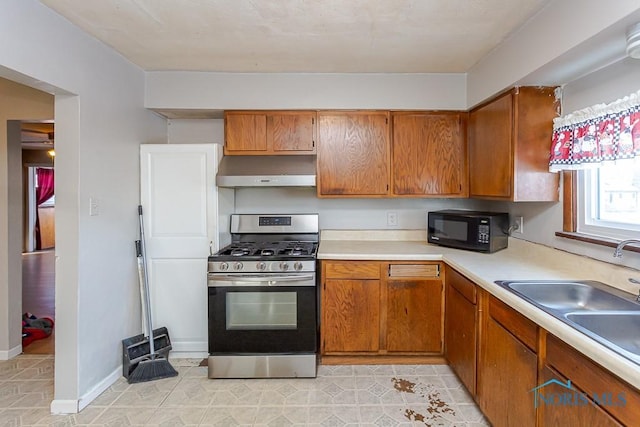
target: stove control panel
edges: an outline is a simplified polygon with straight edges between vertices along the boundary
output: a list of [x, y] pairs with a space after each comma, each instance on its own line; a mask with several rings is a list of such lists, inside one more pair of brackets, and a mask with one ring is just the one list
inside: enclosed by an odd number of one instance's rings
[[243, 262], [237, 261], [233, 262], [219, 261], [210, 261], [208, 263], [208, 273], [215, 273], [239, 274], [248, 273], [259, 273], [270, 274], [289, 272], [312, 272], [316, 271], [316, 260], [287, 261], [259, 261], [253, 262], [247, 261]]

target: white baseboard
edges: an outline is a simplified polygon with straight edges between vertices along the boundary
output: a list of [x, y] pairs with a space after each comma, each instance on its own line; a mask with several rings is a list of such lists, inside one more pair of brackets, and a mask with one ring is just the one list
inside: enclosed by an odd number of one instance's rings
[[78, 400], [69, 400], [55, 399], [51, 403], [50, 408], [51, 414], [75, 414], [79, 412], [78, 405]]
[[81, 410], [87, 406], [101, 394], [117, 381], [122, 375], [123, 368], [121, 364], [120, 366], [105, 378], [99, 383], [91, 390], [83, 395], [78, 402], [78, 409]]
[[62, 399], [53, 400], [51, 404], [51, 414], [74, 414], [79, 412], [87, 406], [114, 383], [122, 376], [122, 366], [120, 366], [106, 377], [91, 390], [83, 395], [79, 400], [60, 400]]
[[202, 359], [208, 357], [208, 352], [204, 351], [177, 351], [171, 350], [169, 355], [169, 359]]
[[170, 354], [179, 353], [208, 353], [208, 345], [207, 341], [174, 341], [171, 343], [172, 349]]
[[22, 352], [22, 346], [21, 344], [7, 351], [0, 351], [0, 360], [9, 360], [21, 354]]

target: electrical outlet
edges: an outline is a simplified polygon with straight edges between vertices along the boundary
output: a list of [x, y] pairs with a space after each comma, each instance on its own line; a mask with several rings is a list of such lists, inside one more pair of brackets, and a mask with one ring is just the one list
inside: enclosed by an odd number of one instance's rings
[[396, 212], [387, 212], [387, 226], [396, 226], [398, 225], [398, 221], [397, 214]]
[[524, 230], [524, 220], [522, 216], [516, 216], [515, 219], [515, 224], [514, 233], [521, 234], [523, 234]]

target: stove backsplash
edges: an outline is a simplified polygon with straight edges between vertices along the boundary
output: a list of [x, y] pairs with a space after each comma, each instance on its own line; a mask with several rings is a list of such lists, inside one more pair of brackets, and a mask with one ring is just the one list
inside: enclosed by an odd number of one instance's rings
[[[235, 192], [235, 213], [319, 213], [320, 229], [426, 229], [426, 212], [431, 210], [452, 209], [450, 208], [484, 210], [490, 209], [491, 202], [478, 200], [460, 199], [318, 199], [315, 188], [237, 188]], [[397, 225], [388, 225], [388, 213], [395, 213]]]

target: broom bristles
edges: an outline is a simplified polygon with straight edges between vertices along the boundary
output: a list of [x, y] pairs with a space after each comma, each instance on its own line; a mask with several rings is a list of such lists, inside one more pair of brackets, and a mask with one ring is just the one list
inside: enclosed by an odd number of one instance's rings
[[136, 383], [149, 381], [177, 376], [179, 374], [166, 359], [156, 354], [154, 357], [141, 361], [129, 376], [128, 383]]

